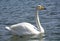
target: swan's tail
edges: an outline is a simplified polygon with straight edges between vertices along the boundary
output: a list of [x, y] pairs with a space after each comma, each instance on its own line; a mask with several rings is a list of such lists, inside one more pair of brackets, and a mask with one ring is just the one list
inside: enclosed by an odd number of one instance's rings
[[7, 26], [5, 27], [7, 30], [11, 30], [10, 27]]

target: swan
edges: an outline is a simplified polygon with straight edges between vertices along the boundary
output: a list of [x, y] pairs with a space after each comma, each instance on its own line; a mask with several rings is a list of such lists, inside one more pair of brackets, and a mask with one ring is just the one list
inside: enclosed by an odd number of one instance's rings
[[[23, 36], [23, 35], [38, 35], [38, 34], [44, 33], [44, 30], [40, 23], [39, 16], [38, 16], [38, 12], [39, 10], [44, 10], [46, 8], [43, 6], [42, 5], [39, 5], [36, 8], [37, 11], [36, 11], [35, 18], [36, 18], [36, 25], [37, 25], [37, 27], [34, 26], [35, 26], [29, 23], [26, 22], [22, 22], [22, 23], [15, 24], [8, 27], [8, 26], [5, 27], [8, 30], [17, 35], [16, 35]], [[37, 28], [37, 29], [34, 28]], [[37, 30], [38, 29], [38, 30]]]

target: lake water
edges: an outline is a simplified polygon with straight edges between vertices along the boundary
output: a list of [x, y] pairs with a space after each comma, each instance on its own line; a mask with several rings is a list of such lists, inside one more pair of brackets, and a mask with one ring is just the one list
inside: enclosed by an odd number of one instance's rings
[[[60, 0], [0, 0], [0, 41], [60, 41]], [[34, 16], [35, 18], [36, 9], [35, 11], [35, 7], [38, 5], [42, 5], [46, 7], [47, 9], [43, 11], [38, 12], [41, 13], [39, 15], [41, 22], [42, 25], [45, 30], [45, 37], [41, 39], [28, 39], [22, 38], [15, 36], [12, 35], [11, 32], [5, 29], [5, 26], [10, 26], [10, 25], [22, 22], [28, 22], [36, 26]]]

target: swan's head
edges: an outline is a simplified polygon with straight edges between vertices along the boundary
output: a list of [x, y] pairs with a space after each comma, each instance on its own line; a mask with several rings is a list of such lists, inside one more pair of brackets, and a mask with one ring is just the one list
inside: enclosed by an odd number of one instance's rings
[[36, 9], [39, 10], [46, 10], [46, 8], [44, 6], [40, 5], [38, 5]]

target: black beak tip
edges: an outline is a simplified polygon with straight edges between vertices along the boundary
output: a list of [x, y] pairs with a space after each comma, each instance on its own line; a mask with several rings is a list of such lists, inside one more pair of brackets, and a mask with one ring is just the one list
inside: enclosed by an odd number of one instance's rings
[[46, 8], [43, 9], [46, 10]]

